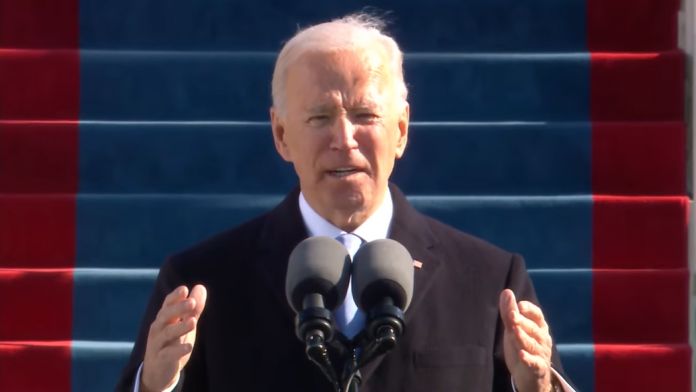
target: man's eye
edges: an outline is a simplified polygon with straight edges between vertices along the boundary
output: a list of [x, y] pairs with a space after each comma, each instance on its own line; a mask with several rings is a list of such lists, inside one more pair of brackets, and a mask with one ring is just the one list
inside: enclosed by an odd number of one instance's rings
[[361, 113], [357, 115], [357, 117], [358, 121], [363, 122], [371, 123], [379, 118], [380, 117], [373, 113]]

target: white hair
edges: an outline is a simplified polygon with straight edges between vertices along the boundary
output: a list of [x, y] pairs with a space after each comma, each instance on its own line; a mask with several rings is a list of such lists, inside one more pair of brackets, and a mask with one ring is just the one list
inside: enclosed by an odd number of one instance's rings
[[273, 105], [282, 118], [285, 114], [287, 96], [285, 79], [289, 68], [303, 53], [310, 51], [329, 51], [351, 49], [361, 49], [381, 45], [387, 56], [388, 64], [394, 85], [396, 98], [406, 101], [408, 92], [404, 79], [403, 64], [403, 54], [395, 40], [384, 33], [385, 23], [381, 18], [365, 13], [357, 13], [306, 28], [299, 31], [283, 47], [276, 61], [272, 82], [272, 95]]

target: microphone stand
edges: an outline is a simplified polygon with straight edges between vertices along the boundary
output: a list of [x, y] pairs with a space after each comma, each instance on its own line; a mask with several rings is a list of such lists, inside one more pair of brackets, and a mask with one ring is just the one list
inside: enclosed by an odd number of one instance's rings
[[305, 342], [305, 352], [309, 359], [317, 365], [332, 384], [335, 392], [358, 392], [362, 379], [359, 370], [377, 357], [385, 354], [395, 348], [399, 337], [405, 332], [405, 322], [403, 312], [388, 299], [374, 307], [371, 311], [365, 327], [353, 340], [345, 338], [337, 340], [347, 353], [341, 378], [339, 379], [329, 358], [327, 342], [333, 339], [332, 313], [323, 307], [323, 301], [320, 296], [311, 295], [304, 299], [304, 309], [297, 314], [296, 323], [296, 332], [298, 337]]
[[359, 387], [361, 380], [358, 364], [357, 355], [357, 348], [352, 340], [348, 342], [350, 349], [348, 351], [349, 355], [345, 363], [342, 379], [342, 392], [358, 392]]
[[393, 301], [387, 298], [380, 304], [374, 307], [370, 313], [366, 327], [355, 338], [349, 342], [350, 348], [343, 375], [342, 392], [358, 392], [361, 381], [360, 369], [371, 361], [395, 348], [399, 337], [405, 332], [405, 323], [403, 311], [394, 305]]
[[359, 369], [354, 375], [347, 380], [343, 390], [346, 392], [358, 392], [360, 383], [361, 383], [360, 374]]

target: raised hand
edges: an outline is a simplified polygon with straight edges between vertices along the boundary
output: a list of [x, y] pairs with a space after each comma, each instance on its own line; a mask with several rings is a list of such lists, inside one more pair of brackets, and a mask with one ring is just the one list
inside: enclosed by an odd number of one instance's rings
[[197, 285], [190, 292], [186, 286], [180, 286], [167, 296], [155, 320], [150, 327], [143, 366], [141, 375], [140, 392], [158, 392], [168, 389], [176, 383], [180, 372], [188, 362], [196, 339], [197, 322], [205, 306], [207, 296], [207, 292], [204, 286]]
[[539, 307], [527, 301], [516, 302], [515, 294], [507, 288], [500, 295], [500, 310], [505, 329], [504, 334], [504, 349], [505, 361], [518, 392], [548, 392], [552, 390], [551, 378], [552, 374], [551, 367], [552, 341], [547, 324]]

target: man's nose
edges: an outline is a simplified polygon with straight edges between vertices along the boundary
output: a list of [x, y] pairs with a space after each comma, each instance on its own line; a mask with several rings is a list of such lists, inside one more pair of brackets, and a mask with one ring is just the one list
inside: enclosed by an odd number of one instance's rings
[[349, 150], [357, 148], [358, 144], [355, 138], [356, 128], [350, 119], [344, 116], [337, 118], [332, 127], [331, 131], [332, 133], [332, 137], [331, 148], [338, 150]]

